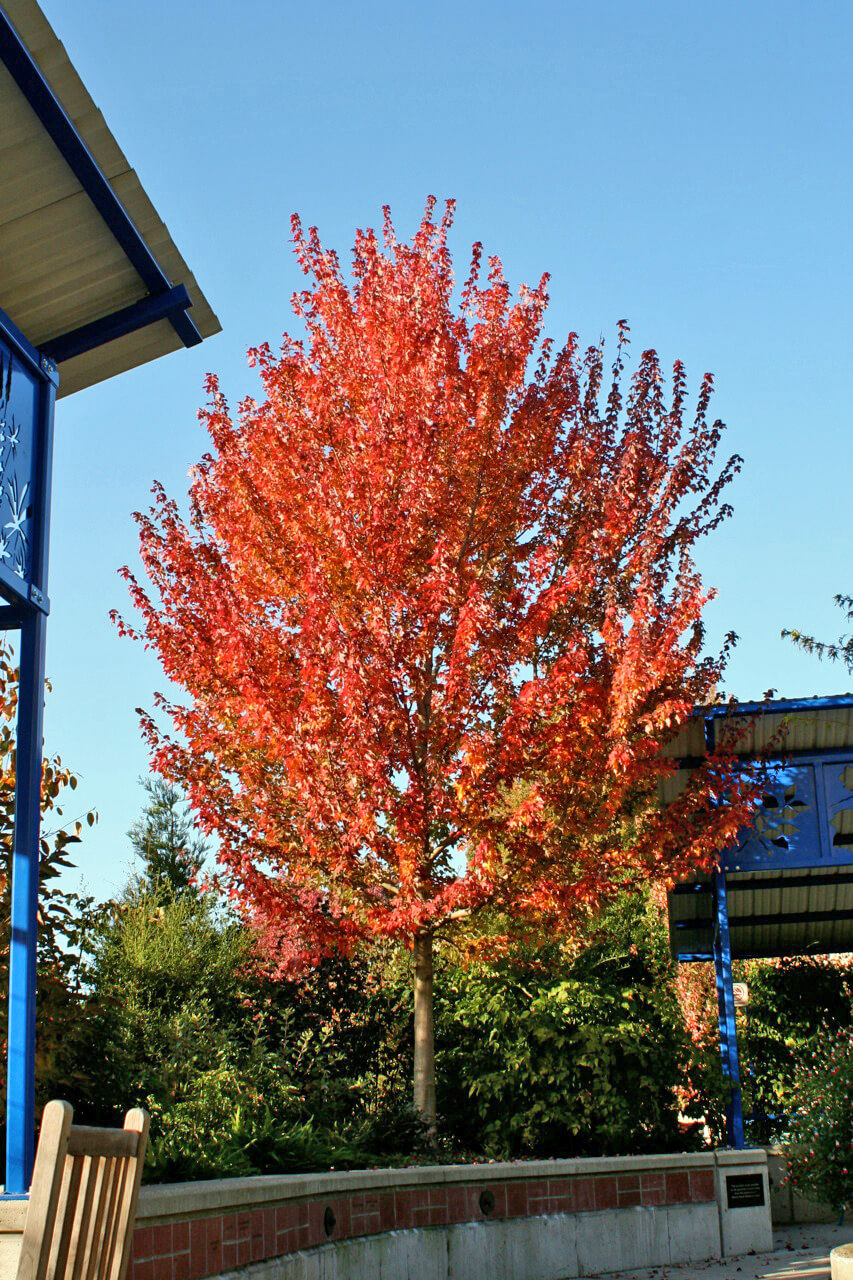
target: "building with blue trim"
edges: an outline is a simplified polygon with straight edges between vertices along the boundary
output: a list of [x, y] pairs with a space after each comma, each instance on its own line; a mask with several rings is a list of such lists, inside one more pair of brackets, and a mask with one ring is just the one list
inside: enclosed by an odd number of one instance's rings
[[672, 953], [680, 962], [713, 961], [716, 970], [721, 1056], [731, 1098], [727, 1111], [728, 1141], [735, 1148], [745, 1145], [732, 971], [734, 959], [853, 952], [853, 694], [833, 697], [748, 703], [699, 709], [666, 750], [678, 763], [661, 796], [665, 803], [683, 788], [691, 770], [715, 751], [724, 733], [735, 755], [745, 761], [760, 759], [766, 764], [767, 780], [752, 827], [742, 833], [734, 848], [723, 850], [717, 872], [678, 884], [669, 895], [669, 918]]
[[15, 831], [13, 840], [7, 1080], [6, 1195], [23, 1195], [29, 1186], [34, 1144], [35, 1006], [41, 764], [46, 630], [49, 611], [48, 564], [54, 411], [57, 399], [180, 348], [195, 345], [219, 330], [219, 322], [35, 0], [0, 0], [0, 627], [19, 633], [20, 676], [16, 752]]

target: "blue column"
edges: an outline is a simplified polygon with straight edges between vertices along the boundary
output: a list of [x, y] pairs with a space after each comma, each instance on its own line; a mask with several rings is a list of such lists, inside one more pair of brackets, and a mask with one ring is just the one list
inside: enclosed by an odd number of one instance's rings
[[7, 1074], [6, 1195], [23, 1195], [28, 1191], [34, 1159], [35, 1101], [35, 1027], [41, 787], [47, 615], [48, 608], [47, 589], [54, 411], [58, 378], [55, 366], [47, 357], [38, 355], [0, 312], [0, 326], [21, 364], [15, 375], [34, 381], [37, 388], [32, 440], [32, 504], [29, 531], [29, 567], [15, 604], [4, 607], [1, 625], [19, 627], [20, 634], [15, 807], [12, 866]]
[[714, 959], [717, 989], [720, 1045], [724, 1081], [731, 1091], [726, 1110], [726, 1132], [728, 1145], [741, 1150], [745, 1145], [732, 971], [732, 962], [725, 872], [721, 870], [714, 874], [715, 919], [714, 924]]
[[35, 1093], [35, 1020], [41, 778], [45, 665], [46, 615], [35, 609], [22, 622], [20, 636], [20, 674], [16, 756], [16, 785], [11, 908], [7, 1090], [7, 1113], [6, 1194], [24, 1194], [28, 1190], [34, 1157]]

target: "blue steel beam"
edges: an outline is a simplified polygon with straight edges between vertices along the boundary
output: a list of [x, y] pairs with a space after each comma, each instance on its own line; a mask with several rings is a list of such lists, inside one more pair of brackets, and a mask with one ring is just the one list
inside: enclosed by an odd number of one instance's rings
[[[171, 284], [56, 96], [5, 12], [0, 7], [0, 57], [96, 209], [151, 294], [163, 294], [171, 288]], [[186, 347], [200, 344], [202, 338], [193, 321], [182, 311], [168, 317]]]
[[[749, 950], [739, 951], [732, 957], [741, 960], [796, 957], [805, 956], [820, 956], [828, 954], [827, 949], [816, 944], [792, 944], [791, 946], [775, 948], [770, 952], [766, 947], [756, 951]], [[679, 954], [676, 958], [680, 963], [709, 962], [714, 960], [714, 955], [711, 949], [687, 951]]]
[[[46, 612], [49, 550], [49, 530], [52, 488], [54, 422], [57, 385], [52, 380], [45, 383], [39, 409], [39, 419], [37, 423], [37, 449], [35, 461], [33, 498], [34, 504], [34, 525], [32, 541], [30, 579], [31, 583], [30, 597], [33, 604], [41, 607], [42, 614]], [[43, 682], [39, 689], [39, 696], [43, 698]]]
[[[729, 894], [740, 891], [762, 892], [766, 890], [797, 887], [819, 887], [853, 883], [853, 873], [839, 873], [797, 874], [793, 872], [789, 875], [781, 875], [763, 878], [759, 880], [727, 880], [727, 890]], [[709, 895], [713, 893], [713, 885], [701, 882], [676, 884], [669, 892], [674, 896]]]
[[740, 1150], [745, 1146], [736, 1023], [732, 971], [732, 960], [729, 928], [725, 872], [717, 871], [714, 876], [716, 911], [716, 926], [714, 932], [713, 952], [717, 989], [720, 1044], [724, 1077], [730, 1089], [730, 1097], [726, 1107], [726, 1131], [729, 1145]]
[[[716, 919], [713, 938], [713, 952], [718, 1002], [718, 1017], [723, 1076], [731, 1091], [726, 1107], [726, 1127], [728, 1144], [735, 1148], [744, 1148], [744, 1136], [736, 1021], [733, 986], [731, 946], [729, 929], [725, 871], [721, 869], [714, 872], [713, 883]], [[714, 754], [716, 742], [716, 724], [713, 716], [705, 715], [703, 725], [704, 743], [708, 756]], [[717, 797], [713, 803], [719, 803], [722, 797]]]
[[[20, 644], [16, 763], [15, 816], [13, 835], [8, 1019], [5, 1195], [23, 1195], [27, 1191], [33, 1166], [35, 1117], [35, 1020], [42, 752], [47, 613], [33, 602], [46, 602], [53, 447], [53, 432], [57, 379], [55, 367], [48, 358], [36, 353], [40, 385], [34, 429], [33, 506], [30, 560], [30, 601], [8, 606], [0, 614], [0, 621], [20, 628]], [[16, 348], [32, 366], [32, 355], [16, 341]]]
[[28, 1189], [33, 1166], [35, 1118], [35, 1022], [41, 765], [45, 667], [46, 615], [35, 610], [21, 628], [12, 891], [11, 896], [11, 931], [9, 976], [7, 1078], [6, 1195], [24, 1195]]
[[162, 319], [172, 319], [193, 305], [185, 285], [178, 285], [160, 294], [150, 295], [131, 305], [44, 343], [43, 350], [58, 364]]
[[21, 603], [39, 608], [44, 613], [50, 613], [50, 604], [48, 599], [40, 589], [33, 584], [28, 585], [15, 572], [8, 569], [4, 563], [0, 563], [0, 599], [16, 607]]

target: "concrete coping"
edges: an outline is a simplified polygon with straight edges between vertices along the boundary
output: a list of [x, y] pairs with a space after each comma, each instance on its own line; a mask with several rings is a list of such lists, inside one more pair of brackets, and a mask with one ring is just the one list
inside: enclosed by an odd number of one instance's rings
[[833, 1248], [830, 1253], [830, 1260], [831, 1280], [853, 1280], [853, 1242]]
[[[605, 1157], [373, 1169], [287, 1175], [260, 1175], [247, 1177], [142, 1186], [136, 1222], [167, 1219], [177, 1216], [202, 1216], [226, 1209], [283, 1203], [293, 1199], [324, 1198], [341, 1193], [459, 1183], [469, 1184], [600, 1176], [610, 1174], [629, 1175], [646, 1171], [727, 1168], [767, 1164], [764, 1149], [731, 1150], [723, 1149], [715, 1152], [616, 1157]], [[26, 1199], [0, 1200], [0, 1232], [23, 1232], [27, 1206]]]
[[743, 1165], [766, 1166], [766, 1153], [761, 1149], [739, 1151], [727, 1150], [704, 1153], [679, 1153], [645, 1156], [605, 1157], [452, 1165], [422, 1166], [285, 1175], [271, 1175], [144, 1186], [141, 1191], [136, 1221], [185, 1216], [201, 1216], [225, 1209], [282, 1203], [294, 1199], [323, 1198], [342, 1193], [355, 1193], [429, 1185], [485, 1183], [597, 1176], [611, 1174], [629, 1175], [647, 1171], [729, 1168]]
[[19, 1198], [6, 1200], [0, 1197], [0, 1233], [6, 1232], [13, 1233], [23, 1233], [28, 1201], [24, 1198]]
[[739, 1150], [724, 1148], [713, 1152], [717, 1166], [753, 1165], [758, 1163], [764, 1166], [767, 1162], [767, 1153], [764, 1148], [747, 1148]]

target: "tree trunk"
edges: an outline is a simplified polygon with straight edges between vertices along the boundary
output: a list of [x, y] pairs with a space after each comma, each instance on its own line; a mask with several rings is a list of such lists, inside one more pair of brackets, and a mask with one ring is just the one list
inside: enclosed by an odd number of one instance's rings
[[435, 1127], [436, 1109], [433, 1004], [433, 933], [420, 933], [415, 936], [414, 945], [414, 1107], [432, 1131]]

